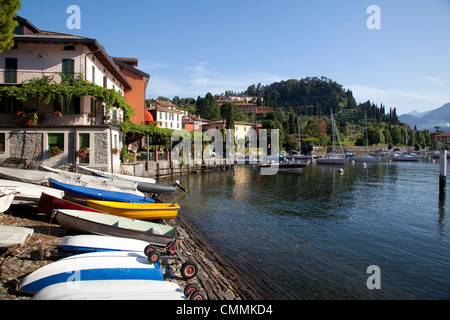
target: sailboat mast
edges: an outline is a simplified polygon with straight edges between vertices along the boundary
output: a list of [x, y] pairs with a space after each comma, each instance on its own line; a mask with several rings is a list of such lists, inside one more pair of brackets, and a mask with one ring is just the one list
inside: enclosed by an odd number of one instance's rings
[[338, 138], [339, 143], [342, 154], [344, 157], [345, 159], [345, 153], [342, 147], [342, 146], [339, 134], [337, 128], [334, 118], [332, 111], [331, 112], [332, 121], [336, 134], [337, 138]]
[[366, 132], [366, 153], [367, 157], [369, 155], [368, 144], [368, 132], [367, 117], [366, 113], [365, 111], [365, 116]]

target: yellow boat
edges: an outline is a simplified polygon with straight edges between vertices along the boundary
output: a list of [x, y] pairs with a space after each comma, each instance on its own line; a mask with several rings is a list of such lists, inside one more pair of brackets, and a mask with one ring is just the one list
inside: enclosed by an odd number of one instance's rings
[[87, 206], [110, 214], [135, 219], [148, 220], [175, 219], [180, 208], [178, 204], [172, 203], [132, 203], [112, 201], [91, 200], [87, 200]]

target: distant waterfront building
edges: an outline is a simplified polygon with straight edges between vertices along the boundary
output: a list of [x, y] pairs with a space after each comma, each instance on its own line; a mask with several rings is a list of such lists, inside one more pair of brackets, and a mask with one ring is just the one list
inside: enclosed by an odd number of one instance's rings
[[[238, 141], [246, 138], [247, 134], [250, 130], [251, 129], [255, 129], [256, 124], [248, 122], [239, 121], [235, 121], [234, 123], [235, 127], [235, 140]], [[203, 130], [213, 129], [224, 130], [226, 129], [226, 120], [219, 120], [221, 121], [217, 121], [211, 122], [203, 127]]]
[[243, 100], [219, 100], [217, 101], [220, 107], [221, 106], [228, 102], [232, 103], [237, 106], [239, 112], [247, 114], [253, 113], [255, 114], [260, 113], [273, 112], [273, 107], [258, 106], [254, 103], [249, 103]]
[[182, 117], [188, 114], [186, 110], [178, 108], [175, 104], [169, 101], [165, 101], [161, 100], [153, 99], [150, 103], [147, 109], [152, 115], [154, 121], [156, 121], [158, 126], [162, 128], [168, 128], [170, 129], [179, 130], [183, 128], [182, 123]]

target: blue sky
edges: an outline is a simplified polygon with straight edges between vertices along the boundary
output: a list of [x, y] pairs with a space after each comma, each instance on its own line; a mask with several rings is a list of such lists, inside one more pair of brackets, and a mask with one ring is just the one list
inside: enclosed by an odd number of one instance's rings
[[[21, 0], [22, 6], [18, 13], [41, 29], [79, 35], [97, 39], [111, 56], [134, 57], [139, 59], [139, 68], [151, 75], [146, 97], [173, 96], [197, 98], [207, 93], [220, 94], [226, 90], [243, 91], [252, 84], [260, 83], [264, 85], [283, 80], [325, 76], [352, 90], [357, 102], [371, 101], [397, 109], [398, 114], [408, 113], [413, 110], [424, 111], [435, 109], [450, 101], [450, 0], [327, 0], [304, 1], [298, 0], [179, 0], [165, 1], [143, 0], [124, 1], [114, 0]], [[70, 16], [66, 11], [69, 5], [77, 5], [81, 10], [81, 29], [68, 29], [66, 21]], [[371, 4], [380, 7], [380, 29], [369, 29], [366, 24], [372, 14], [366, 11]]]

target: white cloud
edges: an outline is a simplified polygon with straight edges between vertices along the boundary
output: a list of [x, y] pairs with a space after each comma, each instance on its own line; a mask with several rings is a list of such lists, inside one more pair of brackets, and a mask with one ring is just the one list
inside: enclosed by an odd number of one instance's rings
[[284, 77], [270, 73], [261, 72], [245, 73], [222, 73], [208, 69], [208, 62], [196, 62], [193, 66], [189, 66], [168, 72], [164, 76], [160, 73], [152, 75], [147, 91], [147, 95], [153, 97], [162, 96], [171, 97], [175, 96], [196, 98], [199, 96], [205, 96], [206, 93], [218, 94], [223, 93], [227, 90], [244, 91], [252, 84], [262, 83], [263, 85], [268, 84], [285, 79]]

